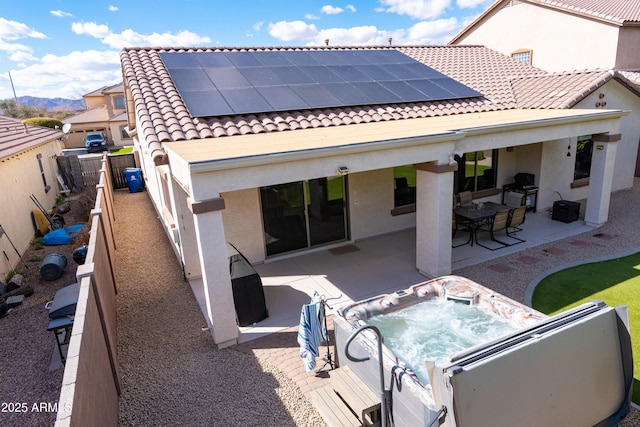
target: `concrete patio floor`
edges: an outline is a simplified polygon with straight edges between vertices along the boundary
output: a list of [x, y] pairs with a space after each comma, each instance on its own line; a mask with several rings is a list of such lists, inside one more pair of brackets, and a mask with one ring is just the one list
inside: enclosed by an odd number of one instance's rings
[[[352, 302], [395, 291], [429, 279], [419, 273], [415, 266], [416, 249], [415, 228], [355, 242], [349, 242], [330, 249], [326, 248], [283, 259], [263, 263], [255, 266], [262, 280], [269, 317], [251, 326], [239, 328], [240, 334], [239, 342], [243, 343], [276, 332], [299, 325], [301, 306], [309, 302], [314, 290], [327, 299], [334, 298], [328, 302], [333, 309], [329, 314]], [[554, 221], [546, 210], [536, 212], [528, 212], [521, 231], [516, 235], [526, 242], [492, 251], [477, 245], [465, 245], [452, 249], [452, 271], [484, 262], [529, 248], [593, 230], [581, 220], [570, 223]], [[487, 232], [478, 232], [478, 239], [493, 248], [499, 245], [489, 241]], [[468, 239], [468, 234], [459, 230], [453, 244], [462, 243]], [[502, 233], [497, 238], [508, 243], [516, 243]], [[199, 301], [203, 302], [203, 296], [196, 295]], [[200, 285], [193, 289], [202, 289]]]

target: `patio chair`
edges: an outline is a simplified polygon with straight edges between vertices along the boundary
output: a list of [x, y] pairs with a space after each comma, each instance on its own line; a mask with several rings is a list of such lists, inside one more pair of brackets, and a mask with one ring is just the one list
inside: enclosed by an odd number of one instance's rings
[[459, 203], [460, 201], [460, 206], [467, 206], [472, 204], [473, 200], [471, 191], [463, 191], [458, 193]]
[[506, 230], [509, 223], [509, 220], [511, 209], [504, 209], [506, 210], [499, 211], [492, 217], [490, 218], [488, 223], [478, 228], [480, 230], [488, 231], [491, 240], [502, 245], [502, 246], [494, 248], [487, 246], [483, 244], [478, 240], [475, 242], [479, 245], [485, 248], [493, 251], [510, 245], [495, 238], [495, 233], [502, 230]]
[[509, 222], [507, 227], [505, 231], [508, 237], [517, 240], [521, 242], [525, 242], [525, 240], [517, 237], [514, 234], [517, 232], [522, 230], [519, 226], [525, 222], [525, 218], [527, 206], [520, 206], [520, 207], [512, 209], [509, 218]]
[[[455, 238], [457, 231], [459, 230], [471, 233], [471, 227], [468, 221], [463, 221], [452, 211], [452, 239]], [[452, 248], [455, 248], [471, 243], [472, 236], [469, 236], [468, 240], [458, 244], [452, 246]]]

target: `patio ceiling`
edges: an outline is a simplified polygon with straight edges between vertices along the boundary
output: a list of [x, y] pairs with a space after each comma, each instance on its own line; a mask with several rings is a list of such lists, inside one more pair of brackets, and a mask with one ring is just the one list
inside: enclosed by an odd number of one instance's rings
[[[560, 125], [568, 125], [620, 118], [628, 113], [621, 110], [552, 110], [514, 109], [503, 111], [485, 112], [378, 123], [371, 123], [254, 135], [245, 135], [229, 138], [210, 138], [185, 142], [164, 143], [166, 149], [177, 156], [188, 165], [192, 173], [211, 171], [273, 163], [276, 156], [281, 161], [308, 159], [340, 154], [372, 151], [446, 141], [454, 142], [467, 136], [536, 129]], [[558, 139], [551, 134], [549, 139]]]

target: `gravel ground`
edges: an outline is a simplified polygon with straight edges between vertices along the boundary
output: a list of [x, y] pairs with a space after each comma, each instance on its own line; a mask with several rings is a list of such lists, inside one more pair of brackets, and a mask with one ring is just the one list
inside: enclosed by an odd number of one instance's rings
[[[52, 364], [52, 356], [57, 350], [53, 333], [47, 331], [48, 323], [48, 312], [44, 305], [53, 299], [55, 292], [63, 287], [76, 282], [75, 275], [77, 266], [72, 257], [73, 251], [77, 245], [49, 246], [39, 247], [32, 243], [22, 257], [25, 263], [20, 262], [15, 268], [25, 273], [22, 285], [32, 287], [33, 295], [27, 297], [21, 305], [11, 310], [4, 318], [0, 319], [0, 365], [2, 372], [0, 386], [0, 426], [39, 426], [54, 425], [56, 413], [52, 408], [58, 402], [63, 374], [62, 364], [58, 363]], [[71, 210], [63, 216], [66, 225], [85, 223], [94, 200], [85, 194], [73, 195], [69, 203]], [[57, 253], [65, 256], [67, 263], [62, 275], [54, 281], [47, 281], [41, 278], [39, 273], [43, 258], [49, 253]], [[11, 231], [6, 229], [7, 234], [11, 238]]]
[[[120, 400], [120, 426], [163, 426], [172, 425], [197, 426], [324, 426], [324, 422], [300, 391], [293, 381], [275, 368], [261, 364], [256, 358], [232, 349], [218, 350], [214, 345], [209, 331], [203, 329], [205, 323], [188, 283], [183, 280], [179, 266], [158, 221], [133, 222], [138, 212], [153, 210], [146, 193], [117, 193], [115, 199], [117, 218], [116, 226], [118, 297], [118, 346], [122, 383], [122, 394]], [[153, 256], [149, 256], [144, 248], [153, 248]]]

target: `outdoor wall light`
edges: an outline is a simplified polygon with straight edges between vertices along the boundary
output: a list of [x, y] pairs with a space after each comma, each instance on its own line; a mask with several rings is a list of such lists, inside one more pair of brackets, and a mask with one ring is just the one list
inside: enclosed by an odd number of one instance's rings
[[343, 176], [348, 174], [349, 172], [349, 171], [348, 167], [344, 166], [339, 166], [338, 169], [338, 175], [339, 175]]

